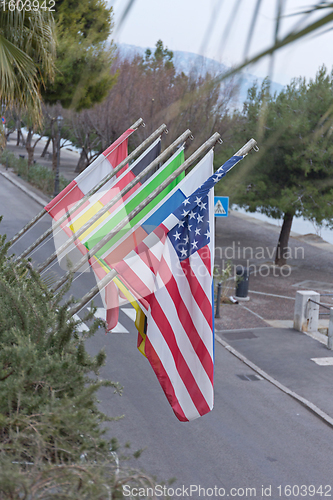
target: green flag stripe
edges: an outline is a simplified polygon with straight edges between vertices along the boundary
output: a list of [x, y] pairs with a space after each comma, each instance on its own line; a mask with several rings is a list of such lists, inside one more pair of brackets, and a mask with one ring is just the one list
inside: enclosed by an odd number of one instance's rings
[[[87, 249], [90, 250], [106, 235], [118, 225], [122, 220], [128, 216], [134, 208], [151, 194], [152, 191], [157, 187], [179, 167], [184, 161], [184, 152], [182, 149], [177, 156], [171, 162], [161, 169], [150, 179], [145, 183], [142, 186], [133, 197], [130, 197], [128, 201], [117, 211], [111, 219], [104, 223], [102, 227], [97, 231], [84, 243]], [[101, 255], [111, 247], [114, 243], [113, 239], [112, 242], [108, 242], [96, 255]], [[136, 216], [135, 221], [137, 222], [144, 216], [142, 211]], [[135, 224], [131, 221], [126, 225], [127, 231]], [[164, 196], [172, 187], [168, 186], [163, 192]], [[154, 200], [149, 203], [150, 210], [155, 205], [150, 205]], [[159, 200], [155, 201], [157, 205]], [[122, 235], [125, 233], [121, 230]]]
[[176, 186], [184, 177], [185, 173], [183, 172], [168, 186], [157, 196], [138, 214], [130, 221], [128, 223], [122, 230], [103, 247], [100, 251], [96, 253], [96, 256], [102, 260], [101, 256], [115, 244], [116, 244], [118, 240], [128, 232], [147, 214]]

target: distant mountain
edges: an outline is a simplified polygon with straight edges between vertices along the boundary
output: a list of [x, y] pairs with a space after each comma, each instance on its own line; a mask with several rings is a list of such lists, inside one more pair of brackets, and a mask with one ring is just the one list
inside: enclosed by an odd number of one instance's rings
[[[208, 71], [214, 74], [223, 74], [231, 68], [213, 59], [189, 52], [179, 51], [173, 51], [174, 55], [173, 61], [177, 72], [179, 73], [184, 72], [185, 74], [196, 73], [198, 76], [203, 75]], [[244, 71], [237, 81], [240, 85], [237, 107], [241, 107], [247, 96], [247, 91], [257, 81], [260, 86], [263, 81], [262, 79]], [[145, 48], [127, 44], [118, 44], [118, 49], [121, 55], [128, 58], [134, 57], [136, 55], [144, 56], [147, 47]], [[271, 82], [271, 93], [279, 92], [283, 89], [283, 85], [275, 82]], [[149, 49], [154, 52], [154, 47]]]

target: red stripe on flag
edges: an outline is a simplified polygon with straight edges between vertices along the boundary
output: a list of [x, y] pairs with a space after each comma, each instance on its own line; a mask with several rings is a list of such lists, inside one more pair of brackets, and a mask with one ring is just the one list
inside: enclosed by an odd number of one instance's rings
[[105, 257], [104, 256], [104, 261], [111, 267], [118, 263], [123, 259], [135, 248], [142, 242], [147, 235], [147, 232], [140, 226], [134, 231], [125, 239], [113, 250]]
[[132, 269], [129, 267], [125, 261], [123, 261], [113, 267], [118, 271], [119, 276], [126, 286], [136, 298], [136, 299], [140, 301], [147, 310], [149, 306], [147, 302], [147, 297], [151, 296], [151, 291]]
[[210, 250], [208, 246], [205, 246], [197, 251], [198, 256], [199, 255], [209, 274], [210, 276], [211, 274], [211, 257]]
[[190, 287], [192, 296], [200, 308], [208, 324], [212, 325], [212, 305], [205, 292], [198, 281], [191, 268], [190, 264], [189, 259], [185, 259], [185, 260], [181, 262], [181, 267]]
[[118, 322], [119, 316], [119, 301], [118, 290], [114, 282], [112, 281], [106, 285], [105, 290], [106, 315], [107, 331], [113, 330], [116, 326]]
[[175, 414], [180, 421], [187, 422], [188, 420], [179, 404], [174, 391], [173, 386], [164, 367], [150, 342], [148, 337], [146, 337], [145, 348], [145, 353], [155, 373], [166, 396]]
[[[133, 133], [135, 129], [128, 129], [113, 143], [102, 153], [108, 160], [113, 167], [114, 168], [120, 163], [127, 157], [127, 138]], [[128, 165], [125, 165], [116, 176], [118, 177], [127, 169]]]
[[[135, 249], [135, 250], [138, 255], [139, 255], [141, 259], [152, 272], [152, 273], [156, 275], [158, 271], [160, 265], [160, 261], [154, 254], [151, 250], [149, 246], [146, 245], [144, 241]], [[161, 240], [160, 238], [160, 243], [158, 244], [164, 244], [165, 242], [166, 236], [164, 232]]]
[[151, 271], [155, 274], [156, 274], [159, 264], [159, 262], [157, 258], [150, 252], [149, 247], [143, 248], [141, 244], [140, 247], [140, 251], [137, 247], [135, 250], [140, 257], [141, 259]]
[[104, 278], [105, 277], [107, 273], [103, 267], [100, 264], [97, 259], [93, 256], [89, 259], [89, 262], [98, 279], [100, 280]]
[[68, 211], [71, 206], [81, 200], [84, 195], [78, 186], [74, 179], [69, 185], [65, 187], [62, 191], [45, 206], [45, 210], [56, 220], [57, 220]]
[[[154, 294], [150, 302], [151, 308], [151, 315], [158, 328], [161, 335], [162, 335], [170, 350], [176, 366], [177, 371], [185, 386], [199, 414], [203, 415], [209, 412], [210, 408], [196, 382], [196, 380], [188, 366], [177, 344], [173, 330], [163, 310], [157, 301]], [[164, 381], [159, 380], [164, 390], [164, 387], [162, 384]], [[168, 386], [165, 390], [169, 390]]]
[[[180, 321], [191, 343], [191, 344], [208, 376], [213, 384], [213, 371], [214, 365], [211, 356], [197, 330], [193, 322], [189, 312], [180, 294], [177, 283], [166, 262], [163, 257], [159, 271], [159, 274], [175, 306]], [[202, 313], [206, 318], [203, 309], [206, 305], [199, 304]], [[210, 312], [212, 308], [210, 304]]]

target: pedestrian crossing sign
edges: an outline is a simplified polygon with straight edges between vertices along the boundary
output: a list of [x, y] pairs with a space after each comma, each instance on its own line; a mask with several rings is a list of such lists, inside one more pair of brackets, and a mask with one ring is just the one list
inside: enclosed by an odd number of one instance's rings
[[214, 196], [214, 215], [217, 217], [224, 217], [228, 216], [229, 201], [229, 197], [223, 196]]

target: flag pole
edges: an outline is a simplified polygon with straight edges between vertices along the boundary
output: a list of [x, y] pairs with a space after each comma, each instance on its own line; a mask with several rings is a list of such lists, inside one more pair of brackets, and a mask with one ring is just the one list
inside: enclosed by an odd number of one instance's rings
[[[40, 212], [17, 233], [13, 237], [8, 243], [9, 243], [11, 247], [18, 239], [22, 236], [36, 223], [45, 215], [48, 213], [45, 209], [44, 207]], [[144, 123], [142, 118], [141, 118], [135, 122], [130, 128], [134, 130], [134, 131], [140, 127]], [[51, 231], [45, 236], [43, 234], [43, 239], [40, 240], [38, 244], [46, 238], [52, 232], [52, 228]], [[90, 192], [85, 196], [91, 196], [92, 192]], [[33, 248], [28, 252], [24, 256], [28, 255]], [[22, 255], [17, 258], [23, 258], [23, 253]], [[102, 184], [104, 180], [106, 183], [105, 178], [101, 181]], [[72, 207], [75, 209], [78, 207]], [[126, 165], [127, 161], [125, 164]]]
[[95, 186], [65, 214], [46, 231], [20, 255], [15, 259], [18, 261], [24, 258], [52, 233], [53, 230], [57, 228], [70, 217], [70, 215], [86, 202], [88, 198], [94, 194], [113, 177], [128, 163], [141, 153], [149, 144], [163, 133], [166, 129], [166, 125], [163, 124], [144, 141], [129, 155], [109, 174], [106, 176]]
[[187, 130], [180, 136], [167, 148], [141, 172], [131, 181], [116, 195], [106, 204], [81, 227], [60, 247], [40, 265], [37, 267], [37, 271], [41, 272], [51, 263], [56, 259], [57, 255], [59, 255], [63, 252], [83, 234], [92, 225], [97, 221], [106, 213], [131, 190], [134, 186], [160, 163], [164, 161], [169, 155], [191, 135], [191, 131]]
[[[103, 238], [89, 251], [88, 256], [90, 258], [96, 254], [99, 250], [115, 236], [119, 233], [124, 226], [130, 221], [144, 208], [173, 181], [199, 158], [203, 154], [209, 149], [213, 147], [220, 138], [220, 134], [216, 133], [199, 148], [181, 165], [151, 193], [147, 197], [147, 198], [137, 205], [138, 206], [129, 213], [120, 223]], [[82, 265], [86, 263], [87, 256], [83, 256], [73, 268], [69, 271], [56, 283], [51, 291], [55, 291], [61, 287], [70, 277], [72, 273], [77, 271]], [[189, 136], [192, 133], [188, 130], [189, 134]]]
[[112, 269], [109, 273], [100, 280], [99, 285], [95, 285], [92, 289], [83, 296], [79, 303], [72, 307], [69, 311], [69, 316], [72, 316], [78, 312], [89, 302], [109, 283], [114, 279], [117, 275], [118, 274], [116, 270]]
[[258, 145], [257, 147], [257, 142], [252, 138], [239, 150], [236, 152], [234, 156], [245, 156], [253, 149], [257, 151], [259, 150]]
[[[118, 275], [117, 271], [113, 269], [100, 280], [98, 285], [94, 287], [82, 297], [81, 301], [70, 309], [69, 313], [70, 317], [77, 313], [89, 302], [109, 283]], [[174, 176], [178, 176], [181, 169], [187, 168], [207, 149], [213, 147], [215, 143], [219, 140], [220, 134], [216, 133], [187, 160], [171, 175]], [[258, 148], [257, 143], [254, 139], [250, 139], [234, 156], [245, 156], [253, 149]], [[130, 213], [127, 220], [131, 220], [138, 212], [141, 205], [140, 211], [145, 206], [146, 200]], [[167, 186], [166, 182], [170, 179], [168, 179], [157, 188], [155, 190], [151, 195], [151, 199], [159, 193], [163, 189]], [[121, 222], [113, 229], [111, 239], [121, 228], [123, 222]], [[106, 243], [104, 242], [102, 246]]]

